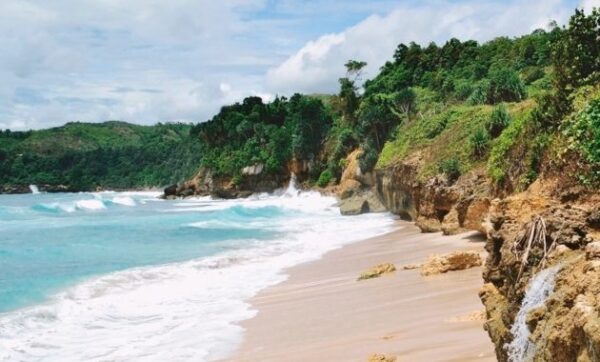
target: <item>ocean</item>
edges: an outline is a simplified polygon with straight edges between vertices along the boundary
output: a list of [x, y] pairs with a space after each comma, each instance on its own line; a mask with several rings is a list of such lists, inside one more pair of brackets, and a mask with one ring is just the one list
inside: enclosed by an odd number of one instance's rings
[[165, 201], [152, 192], [116, 192], [61, 194], [0, 195], [0, 361], [209, 361], [225, 357], [234, 350], [243, 338], [243, 330], [236, 323], [252, 317], [257, 313], [247, 301], [261, 290], [285, 280], [284, 268], [317, 259], [327, 252], [349, 243], [384, 233], [391, 229], [393, 218], [386, 214], [370, 214], [355, 216], [341, 216], [335, 199], [315, 192], [300, 192], [292, 186], [273, 194], [259, 194], [243, 200], [215, 200], [205, 198]]

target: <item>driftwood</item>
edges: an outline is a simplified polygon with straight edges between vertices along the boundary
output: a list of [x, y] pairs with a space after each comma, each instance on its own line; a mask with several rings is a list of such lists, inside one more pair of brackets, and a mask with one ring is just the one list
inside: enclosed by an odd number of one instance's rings
[[522, 275], [528, 262], [530, 252], [533, 247], [540, 247], [543, 251], [543, 256], [541, 260], [538, 264], [544, 267], [546, 263], [548, 255], [554, 248], [556, 244], [554, 240], [552, 240], [548, 243], [545, 220], [541, 216], [537, 216], [530, 224], [527, 230], [521, 238], [517, 242], [513, 244], [512, 251], [516, 258], [520, 260], [521, 265], [519, 271], [516, 281], [518, 281]]

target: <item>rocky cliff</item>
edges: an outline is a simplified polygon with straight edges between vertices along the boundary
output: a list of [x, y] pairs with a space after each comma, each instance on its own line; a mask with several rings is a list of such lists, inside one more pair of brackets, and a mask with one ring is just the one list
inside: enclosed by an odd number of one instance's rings
[[[528, 358], [535, 361], [600, 361], [600, 193], [596, 190], [585, 189], [555, 177], [541, 178], [523, 192], [507, 195], [494, 187], [483, 171], [474, 170], [453, 182], [440, 175], [426, 179], [419, 179], [420, 158], [417, 152], [412, 157], [376, 172], [375, 190], [387, 209], [403, 218], [415, 221], [424, 233], [442, 231], [447, 234], [468, 230], [477, 230], [486, 235], [488, 256], [483, 273], [485, 284], [479, 295], [486, 308], [486, 329], [496, 348], [498, 361], [522, 360], [510, 354], [509, 345], [531, 342], [526, 350]], [[521, 341], [514, 334], [517, 315], [521, 309], [527, 287], [539, 272], [552, 266], [557, 266], [555, 284], [546, 300], [542, 299], [539, 306], [524, 314], [528, 337]]]
[[283, 170], [277, 173], [267, 173], [263, 164], [257, 164], [245, 167], [240, 170], [240, 175], [237, 177], [216, 176], [211, 169], [203, 167], [189, 180], [181, 183], [172, 185], [166, 188], [163, 195], [164, 198], [170, 198], [196, 196], [205, 196], [209, 195], [217, 198], [230, 199], [247, 197], [254, 193], [271, 192], [286, 186], [289, 182], [293, 174], [297, 178], [297, 182], [304, 183], [308, 178], [313, 166], [311, 161], [291, 159]]

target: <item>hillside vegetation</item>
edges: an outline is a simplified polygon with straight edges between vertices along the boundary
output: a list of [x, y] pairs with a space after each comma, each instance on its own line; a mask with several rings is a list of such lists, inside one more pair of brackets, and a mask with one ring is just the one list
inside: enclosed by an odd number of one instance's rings
[[363, 150], [358, 160], [362, 173], [390, 167], [416, 155], [420, 163], [418, 178], [425, 179], [437, 174], [446, 174], [452, 180], [472, 170], [481, 170], [502, 190], [509, 192], [525, 188], [552, 164], [577, 162], [578, 167], [569, 169], [569, 176], [591, 186], [598, 181], [597, 107], [599, 58], [598, 53], [598, 12], [588, 15], [578, 10], [565, 28], [552, 24], [549, 30], [537, 30], [527, 35], [515, 38], [500, 37], [485, 43], [452, 39], [441, 45], [399, 44], [392, 60], [384, 64], [376, 77], [361, 84], [361, 72], [366, 63], [353, 59], [346, 63], [347, 75], [339, 80], [340, 92], [332, 96], [295, 96], [290, 99], [279, 98], [267, 105], [255, 97], [247, 98], [241, 103], [226, 107], [210, 121], [195, 126], [192, 134], [201, 140], [203, 153], [202, 164], [218, 176], [232, 178], [237, 184], [244, 176], [243, 167], [264, 164], [264, 174], [281, 174], [289, 171], [289, 162], [293, 159], [309, 162], [311, 166], [307, 181], [320, 186], [340, 180], [349, 153], [359, 147]]
[[347, 75], [339, 80], [340, 88], [336, 95], [296, 95], [266, 103], [258, 97], [249, 97], [238, 103], [224, 107], [211, 120], [195, 125], [160, 125], [149, 127], [110, 122], [98, 125], [73, 123], [46, 131], [0, 133], [0, 185], [37, 183], [55, 185], [63, 184], [78, 190], [106, 187], [124, 188], [162, 185], [182, 181], [201, 167], [232, 187], [243, 183], [248, 166], [260, 171], [260, 177], [288, 175], [298, 163], [304, 165], [302, 180], [312, 185], [326, 186], [340, 181], [349, 153], [361, 148], [358, 163], [363, 174], [392, 167], [416, 156], [419, 161], [418, 178], [422, 180], [443, 173], [453, 180], [473, 170], [484, 172], [500, 191], [509, 192], [525, 188], [543, 173], [559, 169], [582, 185], [595, 186], [600, 180], [600, 162], [598, 138], [598, 77], [600, 66], [597, 11], [587, 15], [578, 10], [564, 28], [553, 24], [549, 30], [539, 30], [517, 38], [500, 37], [482, 44], [472, 40], [451, 39], [441, 45], [399, 44], [391, 60], [385, 63], [376, 77], [362, 83], [362, 71], [366, 64], [358, 59], [346, 62]]
[[180, 124], [161, 124], [154, 126], [142, 126], [119, 122], [107, 122], [99, 124], [80, 123], [76, 122], [60, 127], [36, 131], [18, 132], [0, 131], [0, 184], [5, 188], [34, 184], [53, 186], [63, 185], [64, 189], [72, 191], [91, 190], [98, 188], [118, 189], [161, 186], [190, 177], [199, 164], [198, 142], [189, 137], [190, 125]]

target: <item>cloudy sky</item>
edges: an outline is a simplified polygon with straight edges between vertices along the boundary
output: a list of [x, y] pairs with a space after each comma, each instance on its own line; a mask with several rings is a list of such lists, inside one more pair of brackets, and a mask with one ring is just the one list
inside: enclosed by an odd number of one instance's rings
[[368, 61], [367, 77], [375, 75], [378, 68], [391, 57], [397, 44], [414, 40], [421, 43], [432, 41], [442, 42], [451, 37], [484, 41], [500, 35], [519, 35], [547, 25], [552, 18], [563, 25], [576, 7], [600, 6], [600, 0], [538, 0], [534, 1], [488, 0], [441, 1], [383, 0], [295, 0], [0, 0], [0, 129], [34, 129], [60, 125], [70, 121], [98, 122], [115, 119], [144, 124], [171, 121], [199, 122], [207, 120], [224, 104], [240, 100], [246, 95], [260, 95], [267, 99], [296, 92], [335, 92], [338, 78], [344, 74], [343, 63], [350, 58]]

